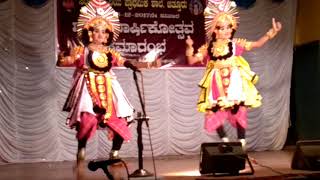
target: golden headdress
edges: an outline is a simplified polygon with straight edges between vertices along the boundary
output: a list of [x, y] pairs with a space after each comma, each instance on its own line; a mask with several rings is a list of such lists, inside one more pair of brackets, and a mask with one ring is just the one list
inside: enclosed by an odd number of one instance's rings
[[120, 30], [120, 25], [119, 21], [118, 14], [111, 6], [110, 4], [103, 0], [91, 0], [87, 5], [82, 7], [80, 10], [80, 14], [78, 20], [77, 27], [77, 31], [80, 35], [83, 28], [84, 29], [88, 29], [91, 27], [97, 27], [101, 26], [110, 31], [113, 32], [113, 41], [114, 41], [118, 38]]
[[232, 23], [232, 28], [235, 29], [237, 28], [237, 21], [238, 17], [236, 16], [237, 14], [236, 6], [235, 2], [228, 0], [208, 0], [208, 2], [207, 7], [206, 7], [204, 12], [205, 22], [205, 27], [207, 40], [211, 40], [212, 34], [215, 27], [219, 19], [220, 20], [228, 20]]

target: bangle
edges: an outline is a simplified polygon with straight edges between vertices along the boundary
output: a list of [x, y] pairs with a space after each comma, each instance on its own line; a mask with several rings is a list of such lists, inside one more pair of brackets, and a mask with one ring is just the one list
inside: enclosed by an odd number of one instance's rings
[[[244, 46], [245, 50], [250, 51], [252, 48], [252, 42], [246, 42]], [[268, 38], [269, 38], [269, 37], [268, 36]]]
[[272, 39], [276, 34], [276, 32], [272, 29], [270, 29], [266, 34], [266, 36], [270, 39]]
[[192, 47], [188, 47], [186, 51], [186, 56], [189, 56], [187, 57], [192, 56], [193, 56], [194, 50], [194, 48]]

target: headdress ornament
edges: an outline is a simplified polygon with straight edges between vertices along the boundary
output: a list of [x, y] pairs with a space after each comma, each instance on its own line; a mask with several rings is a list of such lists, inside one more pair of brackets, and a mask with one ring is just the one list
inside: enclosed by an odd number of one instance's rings
[[208, 0], [207, 7], [206, 7], [204, 12], [205, 22], [205, 27], [207, 39], [210, 40], [212, 36], [213, 31], [218, 21], [219, 20], [223, 18], [225, 19], [229, 19], [231, 22], [233, 30], [237, 28], [237, 21], [238, 17], [236, 16], [238, 13], [236, 9], [236, 5], [234, 1], [226, 0]]
[[118, 38], [120, 30], [120, 25], [119, 21], [118, 14], [111, 6], [110, 4], [103, 0], [91, 0], [87, 5], [82, 7], [80, 10], [80, 14], [78, 19], [77, 28], [77, 33], [81, 33], [82, 29], [88, 29], [91, 27], [102, 27], [114, 33], [113, 39], [114, 41]]

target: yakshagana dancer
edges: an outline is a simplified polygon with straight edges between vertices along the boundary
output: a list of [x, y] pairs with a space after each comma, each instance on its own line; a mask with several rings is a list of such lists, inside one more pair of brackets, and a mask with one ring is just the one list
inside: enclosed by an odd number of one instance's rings
[[233, 37], [237, 29], [238, 25], [236, 14], [237, 14], [235, 3], [228, 0], [209, 0], [206, 8], [204, 12], [207, 43], [201, 46], [194, 55], [193, 41], [189, 36], [186, 40], [186, 55], [189, 64], [201, 63], [206, 65], [206, 69], [203, 77], [199, 83], [201, 90], [197, 106], [198, 111], [205, 113], [205, 129], [209, 132], [216, 130], [218, 135], [224, 142], [228, 142], [229, 140], [223, 127], [224, 121], [227, 119], [233, 127], [237, 128], [237, 132], [238, 138], [244, 149], [246, 144], [245, 135], [245, 131], [247, 127], [247, 109], [260, 107], [262, 98], [255, 86], [258, 81], [258, 76], [251, 70], [247, 61], [241, 56], [243, 52], [248, 51], [263, 46], [266, 42], [275, 37], [282, 27], [281, 22], [276, 22], [274, 18], [272, 20], [272, 28], [266, 34], [256, 41], [250, 41], [243, 39]]
[[74, 48], [68, 52], [60, 52], [57, 66], [75, 66], [74, 81], [66, 102], [64, 106], [64, 110], [69, 112], [67, 123], [71, 128], [75, 128], [77, 132], [76, 136], [78, 140], [77, 162], [78, 166], [85, 158], [85, 149], [87, 142], [95, 133], [99, 127], [108, 129], [109, 137], [113, 141], [110, 155], [110, 159], [119, 158], [119, 151], [124, 141], [128, 141], [132, 135], [128, 127], [128, 123], [133, 120], [134, 109], [117, 80], [112, 68], [115, 65], [123, 65], [134, 70], [138, 69], [128, 61], [127, 61], [114, 49], [110, 46], [112, 42], [116, 40], [119, 35], [120, 26], [117, 12], [106, 1], [98, 0], [93, 0], [81, 8], [78, 20], [77, 29], [82, 45]]

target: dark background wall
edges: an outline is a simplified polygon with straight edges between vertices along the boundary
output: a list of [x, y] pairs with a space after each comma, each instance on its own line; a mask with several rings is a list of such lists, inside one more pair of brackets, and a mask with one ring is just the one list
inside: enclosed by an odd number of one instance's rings
[[320, 104], [319, 106], [320, 98], [319, 94], [320, 90], [320, 21], [317, 19], [320, 7], [320, 1], [316, 0], [298, 0], [296, 25], [295, 34], [295, 43], [293, 61], [291, 96], [291, 109], [290, 113], [291, 125], [288, 134], [287, 144], [293, 144], [298, 140], [320, 139]]

